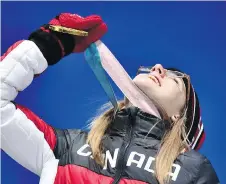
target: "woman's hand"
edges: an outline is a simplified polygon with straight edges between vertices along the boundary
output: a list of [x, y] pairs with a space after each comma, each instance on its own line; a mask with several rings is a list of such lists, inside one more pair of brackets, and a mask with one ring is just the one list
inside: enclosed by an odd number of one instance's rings
[[80, 15], [68, 13], [63, 13], [58, 16], [50, 21], [49, 24], [52, 25], [56, 25], [65, 27], [75, 29], [86, 31], [88, 32], [88, 36], [82, 37], [84, 36], [74, 36], [75, 41], [76, 43], [73, 52], [82, 52], [92, 43], [100, 39], [107, 31], [107, 26], [103, 21], [101, 17], [97, 15], [93, 15], [86, 17], [81, 17]]
[[[101, 17], [97, 15], [93, 15], [86, 17], [82, 17], [76, 14], [66, 13], [62, 13], [57, 16], [48, 23], [44, 25], [39, 29], [34, 32], [29, 36], [29, 40], [35, 42], [48, 62], [48, 65], [52, 65], [58, 62], [61, 58], [70, 54], [74, 52], [83, 52], [91, 43], [95, 42], [101, 38], [107, 31], [107, 25], [103, 21]], [[69, 28], [81, 30], [88, 32], [88, 36], [76, 36], [69, 34], [65, 33], [57, 32], [50, 30], [49, 25], [54, 25]]]

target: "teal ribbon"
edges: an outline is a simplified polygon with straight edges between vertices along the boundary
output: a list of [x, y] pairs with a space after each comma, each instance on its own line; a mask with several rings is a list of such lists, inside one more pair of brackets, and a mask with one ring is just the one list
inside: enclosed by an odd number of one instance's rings
[[85, 51], [85, 58], [90, 67], [94, 73], [99, 82], [107, 95], [109, 99], [114, 107], [115, 112], [117, 111], [118, 107], [117, 100], [115, 94], [107, 76], [107, 75], [101, 63], [101, 60], [99, 52], [95, 43], [92, 43]]

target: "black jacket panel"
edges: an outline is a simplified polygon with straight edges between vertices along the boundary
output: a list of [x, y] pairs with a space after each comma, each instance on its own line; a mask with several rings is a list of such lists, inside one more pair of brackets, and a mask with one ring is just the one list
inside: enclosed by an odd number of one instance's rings
[[[54, 152], [56, 157], [60, 160], [59, 165], [64, 166], [68, 164], [75, 164], [86, 168], [98, 174], [114, 178], [114, 183], [118, 183], [124, 178], [143, 182], [153, 184], [159, 184], [155, 177], [155, 158], [160, 147], [160, 142], [165, 132], [169, 125], [156, 117], [141, 111], [137, 108], [131, 107], [118, 112], [102, 140], [105, 157], [105, 163], [104, 167], [99, 166], [93, 159], [91, 149], [87, 143], [86, 145], [87, 132], [79, 130], [56, 130], [57, 140], [57, 145]], [[214, 170], [206, 157], [193, 150], [190, 150], [178, 156], [172, 167], [172, 171], [170, 174], [170, 184], [219, 184], [219, 181]]]

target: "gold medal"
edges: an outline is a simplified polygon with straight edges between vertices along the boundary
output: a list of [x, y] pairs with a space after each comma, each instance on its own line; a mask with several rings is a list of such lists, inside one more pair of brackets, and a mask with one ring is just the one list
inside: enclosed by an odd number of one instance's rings
[[88, 32], [80, 30], [69, 28], [63, 27], [61, 26], [49, 25], [49, 29], [53, 31], [58, 32], [69, 34], [79, 36], [88, 36]]

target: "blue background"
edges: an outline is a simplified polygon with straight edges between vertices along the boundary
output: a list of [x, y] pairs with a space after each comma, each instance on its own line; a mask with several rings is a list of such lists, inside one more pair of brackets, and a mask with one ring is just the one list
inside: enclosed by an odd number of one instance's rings
[[[206, 155], [212, 163], [220, 179], [222, 184], [226, 183], [225, 169], [226, 165], [226, 142], [225, 131], [226, 127], [225, 118], [226, 93], [224, 87], [225, 83], [226, 39], [226, 2], [220, 2], [2, 2], [2, 32], [1, 43], [3, 52], [17, 40], [26, 39], [30, 33], [56, 15], [61, 12], [71, 12], [86, 16], [92, 14], [100, 14], [108, 25], [109, 30], [102, 40], [113, 52], [132, 77], [140, 65], [152, 65], [156, 63], [162, 63], [165, 67], [174, 66], [179, 68], [190, 74], [194, 85], [199, 95], [204, 123], [207, 134], [206, 142], [200, 152]], [[32, 85], [19, 95], [16, 101], [30, 108], [43, 119], [50, 124], [59, 128], [81, 128], [85, 126], [88, 119], [95, 115], [96, 110], [99, 106], [107, 101], [107, 97], [84, 60], [83, 54], [74, 54], [65, 58], [58, 64], [50, 68], [39, 77], [35, 79]], [[2, 184], [19, 184], [38, 183], [38, 177], [23, 168], [1, 151], [2, 179]], [[117, 96], [122, 97], [120, 91], [114, 86]]]

